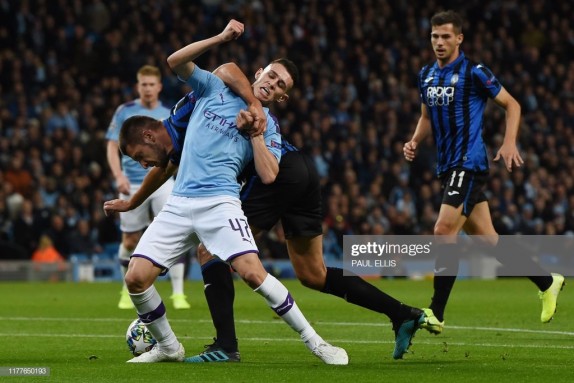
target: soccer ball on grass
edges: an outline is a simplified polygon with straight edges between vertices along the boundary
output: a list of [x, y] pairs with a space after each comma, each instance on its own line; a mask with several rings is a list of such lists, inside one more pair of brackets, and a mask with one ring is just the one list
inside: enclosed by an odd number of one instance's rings
[[126, 340], [129, 350], [134, 356], [138, 356], [146, 352], [150, 351], [157, 342], [147, 328], [143, 322], [139, 318], [132, 321], [127, 330], [126, 336]]

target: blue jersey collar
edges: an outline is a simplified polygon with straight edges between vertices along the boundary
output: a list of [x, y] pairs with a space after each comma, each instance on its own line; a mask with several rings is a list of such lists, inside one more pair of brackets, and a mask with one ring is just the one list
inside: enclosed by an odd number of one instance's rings
[[452, 62], [442, 68], [439, 67], [438, 62], [437, 60], [435, 63], [435, 68], [440, 71], [447, 70], [451, 68], [457, 64], [461, 61], [465, 59], [465, 55], [463, 51], [461, 49], [459, 52], [459, 55], [456, 60]]

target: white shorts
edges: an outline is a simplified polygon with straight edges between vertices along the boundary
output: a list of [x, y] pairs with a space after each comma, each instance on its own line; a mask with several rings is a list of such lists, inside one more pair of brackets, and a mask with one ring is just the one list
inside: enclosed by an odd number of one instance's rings
[[163, 208], [144, 233], [131, 257], [142, 257], [149, 260], [165, 272], [173, 265], [182, 254], [187, 252], [198, 239], [203, 243], [207, 250], [224, 261], [230, 261], [236, 257], [248, 253], [258, 253], [257, 247], [238, 198], [227, 196], [192, 198], [170, 195]]
[[[154, 216], [158, 214], [166, 202], [173, 188], [174, 182], [173, 178], [169, 178], [166, 182], [151, 195], [137, 208], [127, 212], [120, 212], [120, 228], [122, 232], [128, 233], [139, 232], [148, 226], [151, 222]], [[127, 200], [140, 188], [141, 184], [130, 184], [130, 195], [120, 194], [119, 198], [123, 200]]]

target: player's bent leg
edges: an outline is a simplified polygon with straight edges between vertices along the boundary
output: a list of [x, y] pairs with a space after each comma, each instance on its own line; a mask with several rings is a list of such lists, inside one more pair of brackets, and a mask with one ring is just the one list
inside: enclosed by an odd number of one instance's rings
[[322, 235], [313, 238], [305, 237], [292, 238], [287, 240], [289, 254], [297, 276], [303, 285], [345, 299], [346, 301], [377, 312], [386, 314], [392, 320], [395, 333], [395, 349], [393, 356], [397, 359], [406, 353], [411, 343], [412, 338], [420, 325], [419, 321], [423, 314], [421, 310], [405, 305], [386, 294], [356, 275], [344, 275], [343, 269], [335, 268], [326, 268], [322, 256]]
[[[178, 310], [185, 309], [190, 309], [191, 307], [184, 292], [185, 270], [185, 258], [188, 254], [182, 254], [181, 259], [170, 268], [169, 275], [172, 287], [172, 294], [170, 297], [173, 307]], [[173, 188], [174, 182], [173, 178], [169, 178], [166, 182], [157, 189], [147, 200], [151, 209], [153, 216], [156, 216], [161, 210], [166, 203]]]
[[[434, 228], [434, 235], [441, 239], [440, 244], [442, 248], [437, 250], [438, 253], [435, 262], [433, 284], [434, 291], [429, 308], [433, 311], [437, 319], [442, 322], [444, 319], [444, 312], [451, 292], [457, 277], [460, 262], [458, 254], [453, 250], [452, 246], [456, 246], [456, 237], [468, 217], [463, 215], [463, 204], [461, 203], [458, 208], [442, 202], [440, 209], [438, 218]], [[432, 332], [425, 321], [421, 327]]]
[[506, 266], [513, 267], [514, 262], [520, 262], [520, 270], [529, 270], [526, 274], [531, 281], [536, 284], [539, 289], [539, 297], [542, 302], [542, 311], [540, 317], [541, 323], [546, 323], [550, 322], [556, 312], [557, 300], [559, 294], [565, 284], [563, 275], [550, 273], [545, 270], [528, 255], [517, 257], [517, 254], [511, 254], [501, 251], [497, 251], [498, 236], [491, 222], [490, 212], [485, 202], [476, 206], [464, 227], [468, 233], [479, 236], [480, 240], [493, 247], [493, 252], [497, 260]]
[[148, 289], [154, 282], [161, 272], [161, 270], [150, 261], [148, 259], [135, 256], [130, 262], [128, 270], [125, 277], [125, 282], [130, 293], [133, 294], [141, 293]]
[[235, 258], [231, 261], [232, 266], [239, 275], [251, 288], [256, 289], [261, 285], [267, 276], [267, 274], [256, 253], [246, 253], [248, 254], [243, 254]]
[[167, 320], [165, 306], [153, 283], [162, 270], [155, 266], [152, 262], [147, 259], [139, 257], [133, 257], [125, 278], [130, 295], [139, 317], [146, 326], [158, 343], [150, 351], [128, 361], [130, 363], [155, 363], [160, 362], [183, 361], [185, 353], [184, 349], [177, 339]]
[[323, 243], [322, 242], [323, 237], [320, 235], [315, 237], [296, 237], [287, 239], [286, 242], [289, 256], [295, 272], [296, 276], [303, 286], [320, 291], [324, 288], [327, 274], [327, 269], [325, 265], [322, 250]]
[[348, 364], [348, 357], [346, 351], [341, 348], [333, 346], [323, 340], [316, 332], [306, 319], [287, 289], [280, 281], [266, 272], [255, 253], [248, 253], [235, 258], [232, 263], [233, 267], [246, 282], [259, 294], [264, 297], [267, 303], [275, 312], [278, 315], [298, 333], [309, 350], [326, 364], [343, 365]]

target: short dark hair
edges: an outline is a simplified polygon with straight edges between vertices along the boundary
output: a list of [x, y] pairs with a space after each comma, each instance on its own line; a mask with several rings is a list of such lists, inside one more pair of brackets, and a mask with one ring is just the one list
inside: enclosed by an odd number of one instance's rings
[[293, 80], [293, 88], [299, 81], [299, 71], [297, 67], [294, 62], [286, 58], [278, 58], [280, 59], [273, 60], [270, 64], [277, 63], [283, 65]]
[[462, 28], [463, 20], [460, 14], [457, 13], [457, 12], [450, 10], [439, 12], [432, 16], [431, 21], [431, 26], [439, 26], [447, 24], [453, 24], [454, 31], [458, 34], [462, 33]]
[[130, 117], [124, 121], [120, 130], [118, 142], [119, 142], [119, 148], [122, 154], [126, 154], [127, 145], [135, 145], [144, 143], [143, 136], [141, 132], [146, 129], [156, 129], [161, 122], [153, 118], [146, 116], [137, 115]]

